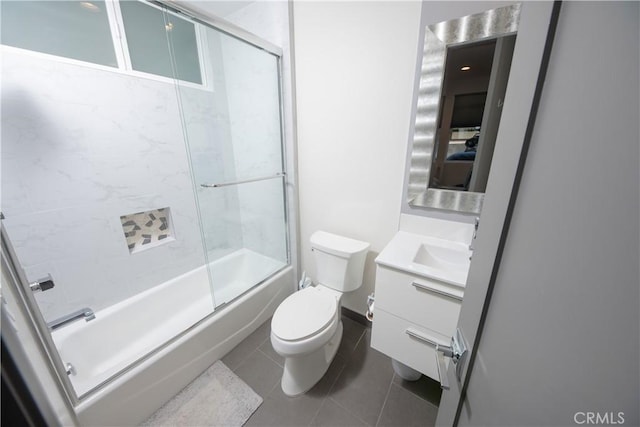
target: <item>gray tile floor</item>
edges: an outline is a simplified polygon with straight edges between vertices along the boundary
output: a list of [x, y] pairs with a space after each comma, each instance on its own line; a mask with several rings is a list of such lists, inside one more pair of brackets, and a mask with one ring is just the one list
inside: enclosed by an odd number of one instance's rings
[[417, 382], [406, 382], [394, 374], [389, 357], [370, 347], [370, 328], [343, 316], [344, 334], [338, 353], [322, 380], [304, 395], [293, 398], [285, 396], [280, 386], [284, 360], [273, 350], [270, 340], [270, 320], [266, 322], [221, 360], [265, 400], [245, 425], [250, 426], [432, 426], [435, 422], [440, 396], [439, 384], [424, 376]]

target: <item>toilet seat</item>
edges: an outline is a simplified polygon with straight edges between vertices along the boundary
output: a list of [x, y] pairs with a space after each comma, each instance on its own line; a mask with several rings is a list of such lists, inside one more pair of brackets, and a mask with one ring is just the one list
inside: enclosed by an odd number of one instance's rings
[[281, 303], [274, 313], [271, 326], [273, 334], [283, 341], [296, 341], [303, 340], [319, 333], [329, 326], [337, 319], [338, 301], [332, 293], [323, 291], [315, 287], [308, 287], [289, 296]]

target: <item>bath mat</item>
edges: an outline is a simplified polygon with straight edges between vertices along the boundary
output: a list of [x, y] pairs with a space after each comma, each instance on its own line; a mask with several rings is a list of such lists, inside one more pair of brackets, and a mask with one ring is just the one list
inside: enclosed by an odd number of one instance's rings
[[164, 405], [141, 425], [146, 426], [169, 426], [173, 427], [184, 426], [242, 426], [262, 403], [262, 398], [237, 376], [221, 361], [217, 361], [209, 368]]

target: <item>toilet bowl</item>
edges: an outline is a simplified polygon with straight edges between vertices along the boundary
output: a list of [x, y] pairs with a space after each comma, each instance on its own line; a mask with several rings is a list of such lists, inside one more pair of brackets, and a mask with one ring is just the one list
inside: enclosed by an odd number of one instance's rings
[[[309, 287], [295, 293], [283, 302], [277, 309], [272, 319], [271, 330], [271, 342], [275, 351], [286, 359], [281, 385], [284, 393], [289, 396], [296, 396], [307, 391], [320, 380], [328, 368], [336, 353], [342, 337], [343, 328], [339, 313], [339, 298], [332, 291], [319, 285], [314, 287]], [[295, 321], [289, 319], [300, 319]]]
[[271, 342], [275, 351], [286, 359], [281, 384], [283, 392], [290, 397], [304, 393], [310, 389], [322, 378], [336, 354], [343, 334], [343, 327], [341, 319], [341, 299], [344, 292], [352, 291], [361, 286], [368, 243], [324, 232], [318, 231], [311, 236], [311, 244], [317, 268], [318, 284], [298, 291], [286, 298], [275, 311], [271, 324]]

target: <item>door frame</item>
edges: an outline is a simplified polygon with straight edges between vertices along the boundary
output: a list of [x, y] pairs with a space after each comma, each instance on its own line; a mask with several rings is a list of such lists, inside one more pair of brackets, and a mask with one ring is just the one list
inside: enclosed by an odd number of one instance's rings
[[[476, 239], [476, 248], [471, 264], [458, 324], [465, 338], [469, 353], [461, 374], [461, 381], [456, 378], [454, 364], [449, 364], [447, 375], [451, 389], [443, 391], [437, 418], [436, 425], [457, 425], [464, 405], [469, 382], [471, 377], [497, 277], [521, 180], [529, 149], [561, 7], [561, 1], [548, 2], [528, 2], [523, 4], [521, 19], [505, 101], [507, 107], [503, 113], [496, 143], [502, 150], [496, 150], [487, 187], [492, 190], [486, 194]], [[531, 69], [538, 69], [537, 78], [531, 78]], [[540, 29], [547, 29], [541, 33]]]
[[77, 399], [69, 378], [64, 373], [63, 363], [57, 351], [44, 320], [39, 314], [34, 296], [28, 287], [23, 286], [22, 283], [28, 283], [24, 271], [15, 264], [17, 257], [3, 225], [0, 221], [2, 286], [1, 292], [2, 308], [2, 338], [6, 343], [7, 350], [14, 360], [29, 390], [33, 395], [47, 421], [53, 417], [64, 423], [78, 424], [75, 412], [73, 408]]

